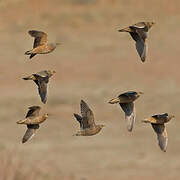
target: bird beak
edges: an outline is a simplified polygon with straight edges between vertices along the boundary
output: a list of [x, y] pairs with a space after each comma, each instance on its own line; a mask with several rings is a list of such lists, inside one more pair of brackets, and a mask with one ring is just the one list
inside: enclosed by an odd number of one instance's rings
[[48, 116], [53, 117], [53, 114], [52, 113], [48, 113]]
[[62, 45], [62, 43], [56, 43], [57, 46]]
[[118, 97], [116, 98], [111, 99], [108, 103], [113, 104], [121, 102], [120, 101]]

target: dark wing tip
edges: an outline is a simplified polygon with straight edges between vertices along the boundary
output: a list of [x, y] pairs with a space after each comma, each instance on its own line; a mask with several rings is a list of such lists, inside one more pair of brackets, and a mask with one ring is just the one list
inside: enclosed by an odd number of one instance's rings
[[47, 97], [42, 94], [40, 94], [41, 100], [45, 105], [47, 101]]
[[23, 137], [22, 141], [23, 145], [26, 141], [27, 143], [27, 139], [24, 139]]
[[37, 54], [31, 54], [29, 57], [29, 59], [31, 59]]
[[81, 100], [80, 103], [82, 103], [86, 104], [84, 100]]
[[42, 101], [45, 105], [47, 101], [47, 99], [42, 99]]
[[79, 115], [75, 113], [73, 114], [76, 119], [80, 124], [82, 120], [82, 117]]

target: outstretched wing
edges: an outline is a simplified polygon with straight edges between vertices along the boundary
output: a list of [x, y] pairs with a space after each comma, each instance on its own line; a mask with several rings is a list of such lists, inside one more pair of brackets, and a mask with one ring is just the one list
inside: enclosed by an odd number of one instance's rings
[[157, 119], [166, 119], [168, 117], [168, 113], [164, 113], [162, 114], [158, 114], [151, 116]]
[[47, 34], [41, 31], [34, 30], [30, 30], [28, 33], [33, 37], [35, 38], [34, 41], [33, 49], [34, 48], [35, 48], [40, 45], [47, 44]]
[[27, 125], [27, 129], [22, 139], [22, 143], [24, 143], [28, 141], [30, 139], [35, 135], [35, 133], [39, 127], [39, 125], [37, 124], [33, 125]]
[[146, 53], [147, 49], [146, 45], [145, 40], [147, 37], [146, 32], [145, 32], [142, 30], [136, 30], [136, 32], [130, 32], [131, 37], [136, 41], [136, 49], [143, 63], [145, 61], [146, 57]]
[[142, 62], [145, 62], [146, 58], [147, 48], [146, 44], [143, 40], [140, 40], [136, 41], [136, 49], [140, 57]]
[[41, 108], [39, 107], [41, 106], [33, 106], [29, 107], [29, 109], [26, 115], [26, 118], [39, 116], [39, 112]]
[[80, 104], [82, 117], [83, 119], [83, 127], [86, 128], [90, 128], [95, 127], [94, 116], [92, 111], [86, 103], [82, 100], [81, 100]]
[[34, 79], [34, 81], [38, 87], [38, 91], [42, 102], [45, 104], [47, 100], [47, 84], [49, 81], [49, 77], [42, 77], [36, 74], [34, 74], [34, 75], [36, 79], [35, 81]]
[[43, 81], [39, 81], [38, 91], [42, 102], [45, 104], [47, 100], [47, 83]]
[[130, 103], [120, 103], [121, 108], [122, 108], [125, 113], [125, 119], [127, 122], [127, 127], [128, 131], [129, 131], [131, 132], [133, 128], [135, 121], [136, 114], [135, 111], [134, 103], [132, 102]]
[[167, 145], [168, 141], [168, 138], [166, 128], [164, 124], [153, 124], [152, 122], [152, 126], [157, 135], [158, 143], [162, 151], [166, 152]]
[[80, 128], [83, 129], [83, 121], [82, 123], [83, 120], [81, 116], [77, 114], [74, 113], [74, 116], [76, 119], [80, 124]]

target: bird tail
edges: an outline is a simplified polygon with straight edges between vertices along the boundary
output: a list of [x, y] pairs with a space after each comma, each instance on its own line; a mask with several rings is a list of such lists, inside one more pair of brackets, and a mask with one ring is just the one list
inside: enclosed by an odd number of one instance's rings
[[128, 27], [123, 29], [117, 30], [120, 32], [132, 32], [132, 30]]
[[32, 54], [32, 50], [28, 50], [30, 51], [26, 51], [25, 54], [26, 55], [31, 55]]
[[27, 80], [35, 80], [34, 76], [32, 75], [30, 76], [25, 77], [22, 79]]
[[19, 124], [22, 124], [27, 120], [25, 119], [21, 120], [20, 120], [15, 123]]
[[145, 120], [143, 120], [141, 121], [145, 123], [149, 123], [151, 122], [147, 119], [143, 119]]
[[30, 59], [36, 55], [36, 53], [33, 53], [33, 50], [28, 50], [30, 51], [26, 51], [25, 54], [26, 55], [31, 55], [29, 57]]

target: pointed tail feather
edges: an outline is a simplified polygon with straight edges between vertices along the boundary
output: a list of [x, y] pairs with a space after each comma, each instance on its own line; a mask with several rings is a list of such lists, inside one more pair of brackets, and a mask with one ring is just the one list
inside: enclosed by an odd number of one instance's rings
[[30, 76], [25, 77], [22, 79], [27, 80], [35, 80], [34, 76], [32, 75]]
[[143, 123], [149, 123], [151, 122], [147, 119], [142, 120]]
[[118, 30], [118, 32], [132, 32], [132, 30], [128, 27], [123, 29]]
[[20, 120], [15, 123], [19, 124], [22, 124], [27, 120], [25, 119], [21, 120]]
[[27, 52], [26, 50], [25, 55], [31, 55], [32, 53], [32, 51], [30, 50], [28, 51]]
[[31, 59], [32, 58], [37, 54], [32, 53], [29, 58]]

